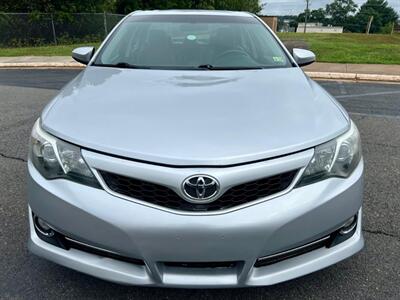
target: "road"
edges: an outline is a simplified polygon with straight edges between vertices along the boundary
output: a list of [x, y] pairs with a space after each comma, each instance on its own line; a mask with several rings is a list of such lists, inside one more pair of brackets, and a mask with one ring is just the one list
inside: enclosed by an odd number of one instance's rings
[[79, 298], [181, 299], [376, 299], [400, 299], [400, 126], [400, 85], [368, 83], [358, 83], [329, 81], [320, 83], [343, 104], [357, 124], [362, 136], [364, 157], [366, 163], [364, 209], [364, 232], [366, 243], [365, 249], [357, 255], [338, 264], [307, 276], [274, 286], [242, 289], [198, 290], [145, 288], [122, 286], [97, 279], [62, 267], [30, 254], [25, 246], [28, 238], [27, 209], [25, 194], [27, 145], [31, 127], [42, 109], [64, 84], [76, 75], [78, 71], [70, 70], [0, 70], [0, 79], [0, 234], [1, 238], [0, 245], [0, 298], [32, 299]]

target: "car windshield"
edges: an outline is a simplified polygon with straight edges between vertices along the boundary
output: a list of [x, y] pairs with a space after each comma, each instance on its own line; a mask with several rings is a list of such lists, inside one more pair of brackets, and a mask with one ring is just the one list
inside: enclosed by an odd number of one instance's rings
[[93, 65], [102, 66], [132, 68], [179, 69], [203, 69], [208, 70], [241, 69], [280, 68], [292, 66], [286, 54], [276, 40], [260, 21], [252, 16], [194, 15], [188, 14], [186, 15], [145, 15], [128, 17], [112, 35], [97, 57]]

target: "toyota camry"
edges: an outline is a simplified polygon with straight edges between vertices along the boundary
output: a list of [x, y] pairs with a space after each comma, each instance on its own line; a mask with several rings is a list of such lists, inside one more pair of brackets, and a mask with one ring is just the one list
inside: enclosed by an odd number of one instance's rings
[[88, 66], [44, 108], [32, 131], [28, 167], [28, 196], [30, 229], [29, 248], [33, 253], [64, 266], [104, 279], [124, 284], [170, 287], [235, 287], [269, 285], [292, 279], [321, 269], [349, 257], [362, 249], [364, 242], [361, 229], [363, 181], [363, 164], [359, 132], [347, 113], [335, 99], [304, 73], [300, 67], [316, 61], [312, 51], [296, 48], [288, 51], [271, 30], [255, 15], [243, 12], [179, 11], [136, 11], [123, 18], [96, 51], [91, 47], [76, 48], [72, 58]]

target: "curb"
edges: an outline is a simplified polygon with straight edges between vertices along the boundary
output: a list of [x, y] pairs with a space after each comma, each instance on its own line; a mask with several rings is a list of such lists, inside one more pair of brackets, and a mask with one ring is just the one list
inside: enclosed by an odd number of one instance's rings
[[[346, 80], [359, 81], [366, 81], [389, 82], [396, 82], [400, 83], [400, 75], [392, 75], [370, 74], [350, 73], [328, 72], [324, 72], [304, 71], [308, 76], [314, 79]], [[45, 62], [41, 63], [35, 62], [36, 63], [22, 62], [20, 63], [0, 63], [0, 69], [64, 69], [81, 69], [85, 67], [84, 65], [76, 62], [68, 62], [62, 63], [58, 62], [52, 63]]]
[[0, 69], [38, 69], [67, 68], [79, 68], [81, 69], [85, 67], [84, 65], [76, 62], [67, 62], [63, 63], [57, 62], [52, 63], [46, 62], [36, 62], [32, 63], [26, 62], [23, 62], [19, 63], [0, 63]]
[[323, 72], [318, 72], [304, 71], [308, 76], [314, 79], [331, 79], [336, 80], [341, 79], [341, 80], [364, 81], [368, 81], [389, 82], [400, 82], [400, 75], [392, 75], [372, 74], [350, 73]]

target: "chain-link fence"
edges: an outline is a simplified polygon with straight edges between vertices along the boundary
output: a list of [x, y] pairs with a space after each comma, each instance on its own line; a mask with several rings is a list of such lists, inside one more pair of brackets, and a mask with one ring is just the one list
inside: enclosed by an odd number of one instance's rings
[[[54, 14], [46, 13], [0, 13], [0, 47], [15, 47], [63, 44], [85, 43], [100, 42], [125, 15], [106, 13], [65, 13], [59, 12]], [[310, 12], [307, 25], [295, 14], [289, 15], [290, 11], [283, 8], [283, 15], [277, 16], [268, 16], [266, 21], [276, 32], [331, 32], [335, 30], [339, 32], [368, 32], [369, 28], [374, 29], [378, 21], [374, 19], [368, 14], [361, 20], [356, 21], [350, 18], [345, 22], [341, 23], [337, 28], [330, 27], [330, 19], [318, 20], [313, 20], [313, 11]], [[392, 22], [380, 27], [378, 33], [395, 33], [400, 31], [400, 24]], [[307, 31], [301, 28], [307, 26]]]
[[62, 13], [53, 14], [41, 13], [0, 13], [0, 47], [9, 47], [36, 46], [52, 44], [65, 44], [91, 42], [100, 42], [125, 15], [103, 13], [76, 13], [72, 14]]

